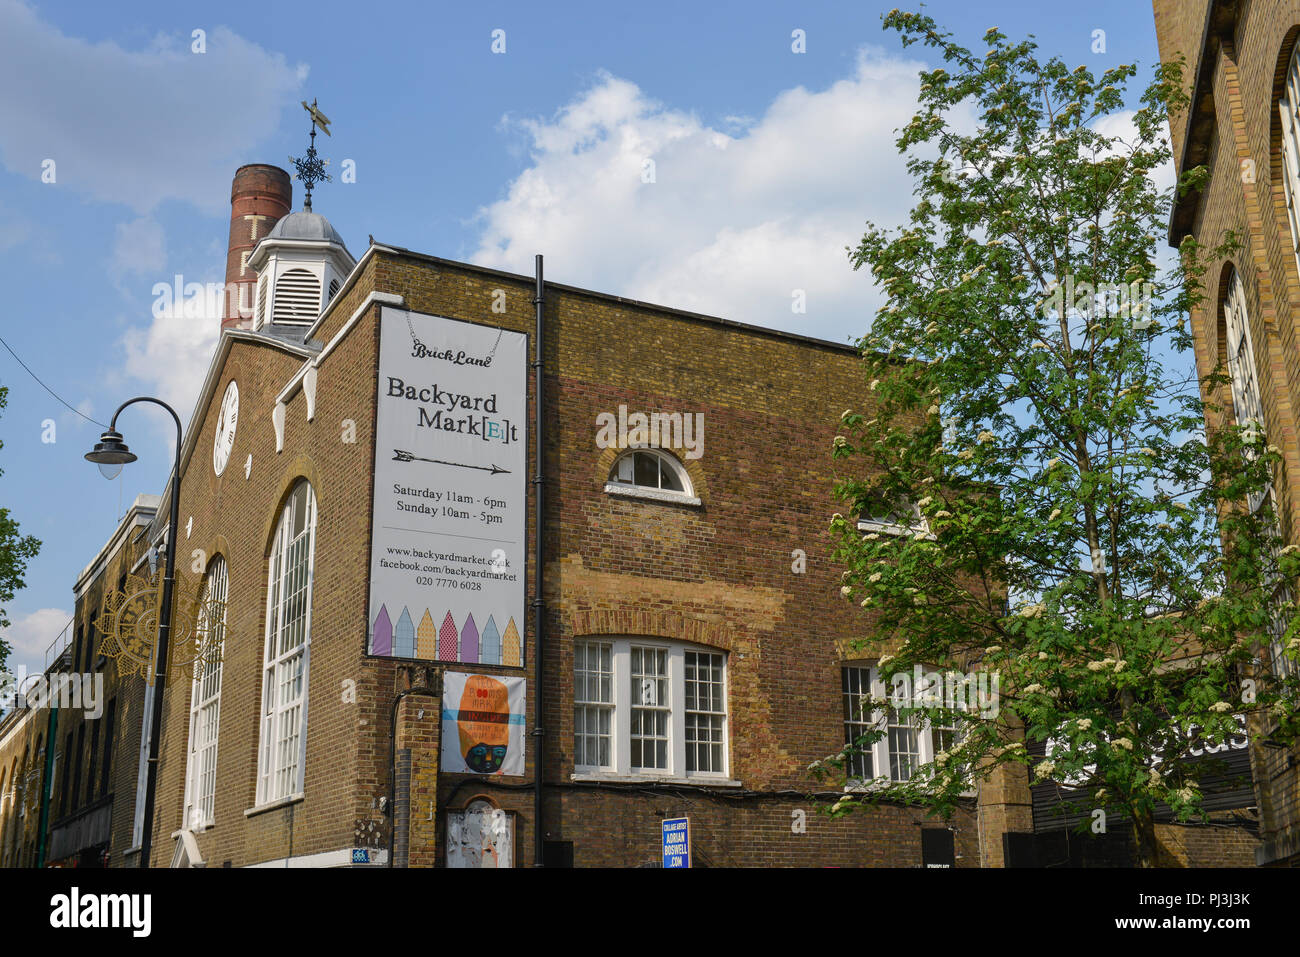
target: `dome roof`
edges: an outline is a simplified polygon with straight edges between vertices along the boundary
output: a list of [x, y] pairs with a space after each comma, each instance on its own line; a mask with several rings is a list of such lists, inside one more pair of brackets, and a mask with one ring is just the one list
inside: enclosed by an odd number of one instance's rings
[[327, 241], [346, 247], [343, 239], [324, 216], [311, 212], [300, 211], [291, 213], [279, 220], [264, 239], [306, 240], [311, 241]]

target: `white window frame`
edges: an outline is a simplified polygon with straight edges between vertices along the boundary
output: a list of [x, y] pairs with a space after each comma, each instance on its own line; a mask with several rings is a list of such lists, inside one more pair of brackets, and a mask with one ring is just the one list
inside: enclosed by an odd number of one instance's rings
[[[698, 505], [702, 502], [695, 494], [692, 483], [685, 467], [674, 455], [657, 448], [632, 448], [622, 453], [612, 465], [605, 487], [606, 493], [683, 504]], [[636, 484], [633, 464], [637, 453], [657, 458], [659, 469], [659, 486], [652, 486]], [[665, 470], [670, 471], [682, 487], [681, 491], [663, 487], [662, 475]]]
[[[694, 644], [631, 636], [601, 636], [581, 639], [574, 642], [588, 647], [606, 645], [611, 649], [612, 677], [612, 713], [609, 764], [605, 766], [577, 763], [578, 753], [575, 726], [574, 778], [683, 781], [736, 785], [730, 777], [730, 696], [729, 655], [720, 649]], [[691, 714], [721, 715], [721, 769], [714, 771], [687, 771], [686, 724], [686, 657], [688, 653], [721, 657], [722, 711], [695, 711]], [[632, 768], [632, 709], [642, 698], [634, 693], [632, 674], [632, 648], [648, 649], [665, 652], [667, 704], [650, 706], [667, 708], [667, 768]], [[575, 694], [575, 709], [584, 706]]]
[[[191, 692], [189, 736], [183, 827], [195, 831], [205, 830], [214, 824], [215, 785], [218, 750], [223, 651], [229, 578], [227, 562], [218, 555], [209, 566], [204, 582], [197, 639], [203, 653], [195, 666]], [[220, 622], [209, 620], [209, 611], [215, 607], [220, 611]]]
[[[311, 611], [314, 574], [314, 548], [317, 513], [314, 490], [307, 480], [300, 480], [290, 493], [282, 509], [271, 552], [267, 592], [267, 610], [260, 704], [261, 709], [257, 795], [257, 807], [302, 796], [304, 788], [311, 631]], [[292, 584], [291, 569], [286, 562], [294, 547], [305, 539], [303, 598], [302, 641], [282, 652], [278, 650], [279, 640], [285, 629], [286, 585]], [[281, 690], [300, 654], [300, 684], [297, 695], [279, 701]], [[306, 486], [304, 528], [295, 536], [293, 532], [294, 510], [299, 488]], [[296, 754], [291, 758], [284, 753], [284, 746], [293, 733], [297, 733]], [[297, 719], [293, 732], [287, 733], [285, 723]]]
[[[933, 762], [935, 754], [934, 741], [934, 726], [927, 724], [918, 726], [925, 717], [913, 711], [906, 723], [893, 720], [897, 712], [892, 708], [874, 708], [869, 716], [863, 715], [854, 719], [850, 719], [847, 684], [847, 675], [849, 671], [868, 672], [870, 695], [863, 695], [860, 691], [852, 693], [858, 698], [869, 697], [879, 699], [889, 698], [889, 693], [880, 676], [876, 661], [848, 661], [841, 664], [841, 726], [846, 748], [867, 731], [882, 728], [914, 726], [917, 740], [916, 763], [906, 779], [894, 777], [894, 763], [889, 733], [870, 745], [872, 778], [866, 779], [849, 774], [845, 791], [867, 790], [905, 782], [920, 768]], [[863, 727], [857, 735], [850, 739], [850, 722]], [[974, 794], [973, 788], [964, 793]], [[940, 726], [940, 730], [946, 730], [948, 726]]]
[[[1223, 307], [1231, 391], [1237, 425], [1263, 428], [1263, 412], [1244, 286], [1235, 268], [1231, 275]], [[1270, 621], [1270, 664], [1275, 673], [1281, 677], [1294, 672], [1296, 665], [1286, 656], [1282, 640], [1287, 623], [1281, 614], [1273, 614]], [[1276, 494], [1271, 480], [1263, 490], [1248, 496], [1248, 506], [1253, 514], [1268, 500], [1276, 510]], [[1280, 582], [1276, 592], [1276, 603], [1283, 604], [1292, 600], [1289, 587]], [[1288, 90], [1292, 86], [1289, 75]], [[1275, 526], [1273, 534], [1280, 534]], [[1296, 61], [1293, 55], [1293, 69]]]
[[[915, 503], [904, 503], [884, 515], [864, 516], [860, 515], [857, 522], [857, 527], [860, 531], [881, 533], [898, 536], [913, 535], [919, 532], [924, 532], [927, 539], [934, 539], [935, 537], [927, 519]], [[910, 521], [906, 526], [899, 521], [899, 511], [910, 511]]]
[[1282, 180], [1294, 255], [1300, 270], [1300, 209], [1297, 205], [1300, 201], [1300, 44], [1297, 44], [1290, 57], [1285, 84], [1278, 104], [1281, 122], [1281, 149], [1283, 173]]
[[[575, 641], [574, 656], [574, 691], [573, 700], [575, 748], [574, 755], [575, 765], [600, 770], [613, 770], [615, 694], [612, 645], [609, 641]], [[607, 760], [600, 763], [600, 747], [603, 740], [606, 745], [605, 752]], [[588, 756], [594, 746], [597, 761], [578, 760]], [[604, 668], [606, 657], [610, 668]]]

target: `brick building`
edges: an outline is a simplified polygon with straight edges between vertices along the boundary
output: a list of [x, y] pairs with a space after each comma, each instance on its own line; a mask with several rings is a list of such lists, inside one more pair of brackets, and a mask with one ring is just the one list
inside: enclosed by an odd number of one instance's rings
[[[246, 329], [227, 322], [182, 446], [178, 559], [183, 594], [225, 596], [221, 664], [192, 679], [172, 675], [166, 688], [152, 861], [155, 866], [533, 865], [540, 847], [545, 865], [654, 866], [661, 860], [662, 821], [689, 817], [694, 866], [1002, 864], [1002, 832], [1030, 829], [1027, 782], [995, 779], [947, 824], [900, 805], [831, 820], [815, 811], [808, 765], [860, 733], [845, 715], [871, 679], [870, 662], [854, 660], [849, 645], [868, 621], [839, 596], [839, 570], [828, 561], [828, 520], [837, 509], [830, 449], [842, 408], [870, 403], [856, 349], [558, 284], [543, 285], [544, 348], [536, 354], [534, 279], [372, 243], [356, 261], [325, 217], [302, 211], [280, 219], [246, 259], [258, 275], [256, 306]], [[383, 337], [412, 338], [399, 348], [438, 360], [448, 319], [462, 329], [522, 343], [515, 380], [533, 423], [534, 379], [523, 365], [541, 360], [544, 397], [543, 691], [537, 715], [534, 427], [520, 432], [519, 467], [484, 467], [483, 489], [505, 472], [518, 479], [519, 546], [529, 610], [456, 622], [432, 587], [425, 611], [378, 607], [371, 593], [372, 545], [382, 533], [375, 476], [394, 458], [377, 436], [392, 383]], [[522, 744], [525, 762], [504, 775], [449, 769], [442, 748], [472, 747], [441, 732], [448, 714], [468, 713], [444, 688], [516, 688], [525, 681], [513, 738], [480, 748], [489, 763]], [[629, 412], [675, 414], [701, 424], [695, 448], [632, 449], [599, 441], [600, 422], [631, 419]], [[877, 773], [904, 774], [937, 751], [930, 729], [901, 727], [872, 754]], [[449, 475], [453, 456], [434, 440], [418, 475]], [[542, 774], [540, 837], [536, 832], [537, 766]]]
[[[1297, 419], [1300, 380], [1300, 198], [1300, 4], [1292, 0], [1261, 2], [1154, 0], [1154, 12], [1162, 60], [1184, 56], [1191, 99], [1188, 115], [1171, 117], [1172, 144], [1179, 173], [1204, 164], [1210, 175], [1202, 190], [1189, 192], [1176, 203], [1168, 238], [1175, 247], [1191, 235], [1206, 248], [1216, 247], [1230, 230], [1240, 238], [1238, 248], [1206, 272], [1205, 302], [1191, 317], [1199, 375], [1204, 376], [1220, 366], [1231, 376], [1231, 387], [1215, 398], [1237, 423], [1261, 422], [1270, 441], [1281, 449], [1284, 462], [1275, 473], [1273, 491], [1283, 539], [1294, 543], [1300, 510], [1300, 423]], [[1296, 750], [1265, 745], [1251, 750], [1262, 842], [1255, 859], [1264, 866], [1300, 864], [1300, 767]], [[1279, 621], [1267, 664], [1281, 674], [1297, 666], [1283, 654]], [[1279, 598], [1287, 597], [1288, 584], [1279, 582]]]
[[75, 580], [75, 615], [47, 651], [44, 673], [18, 676], [5, 703], [9, 710], [0, 722], [0, 867], [96, 867], [138, 864], [141, 721], [145, 697], [145, 681], [139, 674], [123, 668], [103, 642], [108, 595], [127, 589], [128, 577], [150, 580], [148, 534], [159, 502], [155, 496], [139, 495], [106, 544]]

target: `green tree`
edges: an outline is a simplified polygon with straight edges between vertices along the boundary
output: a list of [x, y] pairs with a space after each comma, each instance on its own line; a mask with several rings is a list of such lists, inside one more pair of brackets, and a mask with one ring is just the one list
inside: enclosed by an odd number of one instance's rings
[[[1169, 162], [1168, 114], [1186, 104], [1180, 63], [1159, 65], [1136, 110], [1125, 111], [1124, 91], [1137, 68], [1120, 65], [1101, 74], [1036, 57], [1034, 45], [988, 30], [983, 56], [962, 48], [925, 15], [893, 11], [883, 18], [907, 46], [918, 41], [938, 52], [945, 66], [922, 73], [917, 113], [898, 137], [919, 197], [906, 226], [893, 230], [869, 226], [851, 262], [870, 269], [888, 298], [862, 342], [873, 404], [844, 414], [833, 453], [845, 471], [839, 488], [851, 515], [832, 520], [836, 559], [846, 564], [842, 593], [866, 609], [864, 650], [878, 657], [885, 688], [895, 694], [915, 665], [999, 675], [997, 716], [962, 709], [958, 699], [876, 695], [874, 705], [911, 706], [914, 721], [959, 726], [959, 736], [906, 781], [883, 781], [835, 803], [836, 815], [881, 800], [916, 801], [947, 817], [972, 782], [1009, 763], [1028, 766], [1031, 780], [1077, 783], [1086, 827], [1095, 808], [1131, 819], [1142, 866], [1157, 860], [1153, 812], [1164, 803], [1182, 820], [1203, 814], [1200, 782], [1211, 766], [1191, 759], [1192, 734], [1215, 744], [1239, 732], [1235, 714], [1249, 715], [1255, 732], [1286, 742], [1296, 736], [1295, 682], [1281, 631], [1294, 617], [1295, 556], [1280, 548], [1268, 474], [1280, 457], [1256, 424], [1237, 428], [1232, 410], [1201, 399], [1185, 316], [1203, 297], [1204, 263], [1234, 245], [1230, 235], [1213, 251], [1186, 241], [1178, 258], [1160, 250], [1175, 191], [1204, 181], [1204, 169], [1189, 171], [1174, 189], [1159, 191], [1153, 180]], [[856, 514], [897, 515], [908, 534], [862, 533]], [[844, 774], [857, 748], [849, 747], [815, 767], [821, 774]], [[1225, 396], [1227, 377], [1218, 369], [1206, 382], [1209, 397]], [[1044, 757], [1031, 756], [1025, 742], [1049, 742]], [[878, 727], [857, 742], [862, 747], [886, 733]]]
[[[37, 555], [41, 543], [31, 535], [20, 536], [18, 522], [11, 518], [9, 508], [0, 507], [0, 629], [8, 628], [11, 623], [6, 612], [17, 590], [25, 586], [24, 577], [27, 561]], [[0, 669], [4, 668], [11, 650], [10, 646], [0, 636]], [[0, 386], [0, 412], [6, 407], [8, 391], [7, 387]], [[0, 450], [4, 443], [0, 441]]]

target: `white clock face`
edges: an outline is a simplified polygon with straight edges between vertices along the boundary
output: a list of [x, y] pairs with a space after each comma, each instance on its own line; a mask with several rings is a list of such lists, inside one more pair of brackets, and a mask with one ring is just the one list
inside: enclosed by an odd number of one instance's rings
[[215, 431], [213, 451], [213, 464], [214, 472], [218, 477], [224, 472], [232, 449], [236, 431], [238, 414], [239, 396], [236, 382], [232, 380], [227, 387], [221, 405]]

